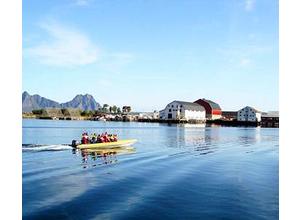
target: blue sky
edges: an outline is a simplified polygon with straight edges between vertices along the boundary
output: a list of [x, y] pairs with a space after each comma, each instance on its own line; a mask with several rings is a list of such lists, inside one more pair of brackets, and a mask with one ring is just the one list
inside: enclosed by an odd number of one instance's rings
[[218, 102], [223, 110], [237, 110], [248, 105], [264, 111], [278, 110], [278, 58], [278, 1], [270, 0], [220, 0], [216, 1], [204, 0], [135, 0], [131, 1], [119, 0], [106, 1], [94, 0], [53, 0], [49, 1], [23, 0], [23, 91], [27, 91], [31, 94], [37, 94], [61, 102], [69, 101], [77, 94], [92, 94], [100, 104], [132, 105], [134, 111], [145, 111], [160, 110], [173, 100], [194, 101], [203, 97]]

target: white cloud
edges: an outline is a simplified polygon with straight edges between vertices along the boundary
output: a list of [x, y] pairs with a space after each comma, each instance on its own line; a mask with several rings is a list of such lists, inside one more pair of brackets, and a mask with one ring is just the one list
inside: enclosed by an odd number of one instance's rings
[[248, 11], [252, 11], [254, 8], [255, 4], [255, 0], [245, 0], [245, 10]]
[[132, 62], [135, 60], [135, 56], [133, 54], [124, 52], [104, 52], [104, 54], [100, 63], [101, 67], [112, 73], [120, 73], [123, 67]]
[[89, 38], [84, 34], [77, 30], [62, 25], [55, 22], [48, 23], [44, 23], [40, 26], [47, 34], [48, 40], [42, 42], [32, 47], [28, 48], [24, 50], [25, 55], [28, 55], [41, 63], [49, 65], [58, 66], [65, 66], [69, 67], [78, 66], [94, 63], [99, 60], [99, 48], [91, 42]]

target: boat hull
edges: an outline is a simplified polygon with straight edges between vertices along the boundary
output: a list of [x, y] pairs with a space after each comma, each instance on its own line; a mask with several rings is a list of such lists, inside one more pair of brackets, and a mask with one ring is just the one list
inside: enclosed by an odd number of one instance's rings
[[113, 148], [127, 146], [129, 146], [133, 144], [138, 140], [134, 139], [130, 139], [128, 140], [120, 140], [116, 142], [99, 143], [91, 144], [81, 144], [76, 147], [79, 149], [98, 149]]

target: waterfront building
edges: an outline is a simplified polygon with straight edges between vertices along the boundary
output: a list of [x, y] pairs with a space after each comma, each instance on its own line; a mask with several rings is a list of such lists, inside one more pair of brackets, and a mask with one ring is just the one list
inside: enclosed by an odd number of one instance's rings
[[159, 119], [164, 119], [165, 117], [165, 109], [161, 110], [159, 112]]
[[155, 119], [155, 116], [157, 120], [157, 115], [156, 117], [155, 112], [129, 112], [131, 113], [126, 114], [131, 117], [135, 120], [142, 119]]
[[231, 121], [236, 120], [237, 120], [237, 111], [222, 111], [222, 119], [225, 120]]
[[263, 113], [262, 112], [261, 121], [261, 126], [264, 127], [279, 127], [279, 112], [277, 111], [269, 111], [271, 112]]
[[169, 120], [196, 120], [205, 121], [205, 109], [200, 105], [195, 103], [182, 101], [173, 101], [167, 105], [165, 109], [160, 111], [160, 119]]
[[203, 98], [204, 99], [199, 99], [193, 103], [196, 103], [200, 105], [205, 109], [206, 113], [206, 119], [212, 120], [216, 119], [220, 119], [222, 116], [222, 110], [218, 104], [210, 100], [205, 99]]
[[139, 112], [138, 119], [154, 119], [155, 117], [154, 112]]
[[246, 106], [237, 112], [237, 121], [241, 121], [254, 122], [260, 122], [261, 120], [261, 112], [252, 107], [248, 106]]
[[159, 117], [159, 112], [157, 112], [156, 109], [153, 113], [153, 119], [158, 119]]

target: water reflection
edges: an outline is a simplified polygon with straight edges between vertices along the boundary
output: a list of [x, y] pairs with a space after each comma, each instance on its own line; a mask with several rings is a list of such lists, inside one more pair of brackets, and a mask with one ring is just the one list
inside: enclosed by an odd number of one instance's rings
[[240, 129], [241, 133], [239, 137], [238, 135], [238, 142], [243, 146], [251, 146], [255, 144], [256, 143], [261, 141], [261, 129], [259, 128], [242, 128]]
[[[179, 154], [186, 154], [203, 155], [212, 153], [217, 150], [217, 144], [215, 144], [219, 142], [219, 129], [214, 129], [207, 127], [203, 124], [182, 124], [175, 126], [169, 126], [176, 131], [171, 133], [170, 132], [166, 132], [163, 134], [168, 141], [165, 143], [167, 147], [175, 149], [180, 151]], [[178, 152], [173, 152], [174, 155], [178, 155]]]
[[74, 149], [72, 150], [73, 154], [80, 155], [81, 155], [83, 168], [93, 167], [103, 165], [113, 164], [118, 162], [118, 160], [117, 155], [132, 154], [136, 152], [136, 151], [134, 147], [116, 147], [118, 148], [104, 149], [82, 149], [84, 150]]

